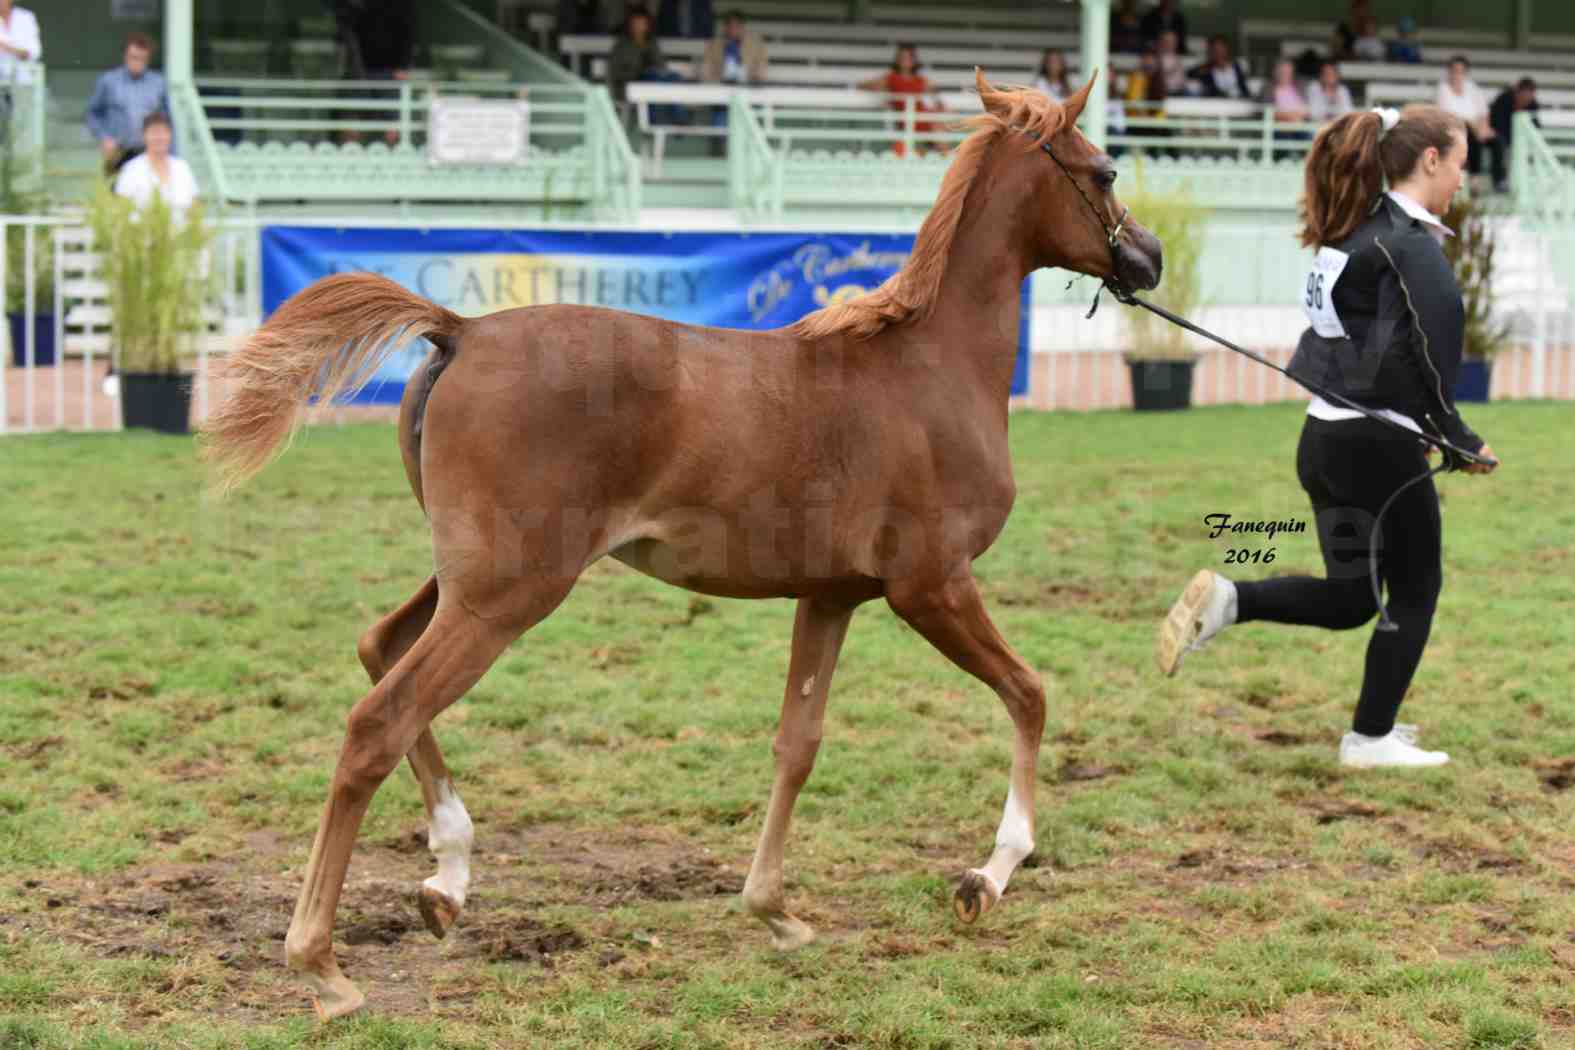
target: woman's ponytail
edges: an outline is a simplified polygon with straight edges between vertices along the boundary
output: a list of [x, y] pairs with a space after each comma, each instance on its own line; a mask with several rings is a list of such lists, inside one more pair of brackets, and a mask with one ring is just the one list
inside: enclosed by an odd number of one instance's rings
[[1301, 230], [1300, 241], [1305, 248], [1337, 243], [1352, 233], [1365, 218], [1388, 178], [1391, 185], [1409, 176], [1429, 147], [1445, 154], [1453, 147], [1455, 137], [1466, 133], [1462, 119], [1433, 105], [1408, 105], [1397, 116], [1393, 110], [1354, 112], [1341, 117], [1319, 131], [1307, 158], [1304, 171], [1304, 194], [1300, 204]]
[[1340, 241], [1353, 232], [1366, 216], [1374, 201], [1382, 191], [1384, 174], [1381, 162], [1379, 144], [1383, 120], [1377, 112], [1364, 111], [1346, 114], [1319, 131], [1306, 161], [1304, 172], [1304, 194], [1300, 204], [1300, 214], [1303, 226], [1299, 239], [1304, 247], [1315, 247]]

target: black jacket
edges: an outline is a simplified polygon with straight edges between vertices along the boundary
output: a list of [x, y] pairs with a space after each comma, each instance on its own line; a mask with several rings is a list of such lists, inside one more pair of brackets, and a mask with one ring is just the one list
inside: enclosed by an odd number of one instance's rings
[[1292, 375], [1370, 408], [1387, 408], [1405, 414], [1430, 433], [1473, 453], [1485, 444], [1466, 424], [1455, 408], [1452, 394], [1461, 359], [1464, 333], [1464, 306], [1452, 267], [1428, 229], [1385, 195], [1358, 229], [1333, 247], [1351, 256], [1331, 291], [1333, 305], [1349, 338], [1323, 338], [1310, 326], [1304, 333], [1288, 367]]
[[[1513, 119], [1515, 112], [1514, 104], [1515, 88], [1511, 86], [1504, 89], [1492, 102], [1489, 109], [1489, 123], [1504, 144], [1509, 144], [1513, 137]], [[1534, 99], [1526, 109], [1533, 114], [1532, 119], [1535, 124], [1540, 127], [1540, 122], [1534, 114], [1542, 108]]]
[[1211, 63], [1206, 61], [1188, 71], [1188, 77], [1198, 83], [1202, 96], [1216, 98], [1236, 98], [1247, 99], [1251, 97], [1247, 75], [1241, 63], [1233, 59], [1231, 68], [1237, 87], [1232, 92], [1222, 92], [1215, 80]]

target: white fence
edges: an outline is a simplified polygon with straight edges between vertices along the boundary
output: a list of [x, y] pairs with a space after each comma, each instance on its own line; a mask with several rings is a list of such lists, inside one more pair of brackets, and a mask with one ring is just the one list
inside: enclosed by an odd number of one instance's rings
[[[0, 252], [0, 287], [9, 287], [22, 310], [11, 319], [4, 356], [0, 356], [0, 435], [56, 430], [112, 430], [121, 428], [120, 402], [102, 389], [114, 353], [100, 264], [80, 216], [0, 216], [0, 232], [21, 242], [15, 253]], [[1575, 399], [1575, 319], [1568, 290], [1555, 278], [1557, 257], [1575, 258], [1575, 230], [1545, 236], [1517, 230], [1500, 289], [1501, 312], [1513, 327], [1513, 346], [1494, 362], [1492, 397]], [[1051, 271], [1035, 279], [1054, 284], [1054, 293], [1037, 295], [1032, 319], [1033, 363], [1029, 393], [1019, 403], [1041, 409], [1086, 410], [1130, 405], [1130, 387], [1123, 355], [1131, 343], [1119, 318], [1123, 308], [1107, 297], [1095, 319], [1083, 319], [1093, 284], [1082, 281], [1075, 304], [1061, 289], [1067, 275]], [[259, 235], [267, 217], [222, 219], [209, 261], [214, 276], [205, 332], [191, 345], [194, 423], [205, 418], [214, 393], [208, 363], [254, 329], [261, 319]], [[1246, 403], [1305, 399], [1305, 393], [1287, 379], [1200, 339], [1192, 344], [1200, 354], [1193, 390], [1197, 404]], [[1297, 309], [1248, 303], [1230, 305], [1219, 289], [1208, 289], [1211, 305], [1199, 311], [1195, 320], [1283, 364], [1305, 325]], [[292, 217], [290, 223], [336, 227], [443, 224]], [[1265, 288], [1241, 297], [1279, 299]], [[12, 253], [24, 272], [6, 273]]]
[[[0, 360], [0, 435], [62, 429], [83, 430], [120, 429], [120, 401], [103, 387], [115, 359], [106, 284], [101, 273], [101, 260], [80, 214], [52, 216], [0, 215], [0, 229], [8, 246], [20, 241], [20, 255], [13, 261], [11, 251], [0, 252], [0, 286], [9, 289], [5, 355]], [[226, 352], [235, 340], [260, 324], [260, 285], [255, 224], [244, 222], [220, 222], [208, 259], [212, 288], [204, 313], [204, 330], [190, 341], [194, 420], [204, 419], [209, 409], [209, 356]], [[21, 274], [9, 272], [11, 263], [20, 261]]]

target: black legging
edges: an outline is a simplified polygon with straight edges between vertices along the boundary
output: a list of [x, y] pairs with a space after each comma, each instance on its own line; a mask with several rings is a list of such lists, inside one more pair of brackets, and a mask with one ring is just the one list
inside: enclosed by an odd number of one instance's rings
[[[1386, 424], [1367, 419], [1328, 421], [1307, 417], [1296, 456], [1299, 480], [1312, 501], [1327, 578], [1287, 577], [1238, 582], [1238, 622], [1257, 620], [1346, 630], [1365, 625], [1377, 612], [1369, 578], [1368, 546], [1372, 523], [1385, 500], [1401, 485], [1429, 469], [1421, 442]], [[1436, 490], [1431, 480], [1409, 488], [1387, 512], [1379, 546], [1380, 577], [1387, 585], [1387, 609], [1399, 630], [1373, 633], [1368, 646], [1362, 688], [1353, 723], [1354, 731], [1376, 737], [1390, 732], [1427, 640], [1441, 585], [1441, 520]]]

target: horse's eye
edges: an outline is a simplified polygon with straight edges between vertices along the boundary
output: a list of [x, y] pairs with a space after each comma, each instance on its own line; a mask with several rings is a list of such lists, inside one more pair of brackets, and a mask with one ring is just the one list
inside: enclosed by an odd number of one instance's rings
[[1095, 182], [1101, 189], [1108, 190], [1113, 186], [1117, 178], [1117, 171], [1112, 169], [1099, 172], [1095, 177]]

